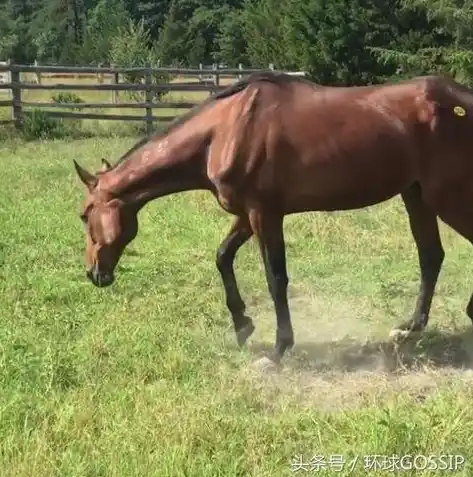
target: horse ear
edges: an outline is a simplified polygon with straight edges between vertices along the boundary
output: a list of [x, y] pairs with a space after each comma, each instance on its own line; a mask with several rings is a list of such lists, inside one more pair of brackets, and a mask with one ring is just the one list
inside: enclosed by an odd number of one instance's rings
[[102, 171], [105, 171], [111, 168], [113, 166], [104, 158], [101, 159], [102, 165]]
[[74, 160], [73, 161], [74, 165], [77, 173], [82, 182], [91, 190], [97, 185], [98, 180], [96, 176], [90, 173], [83, 168]]

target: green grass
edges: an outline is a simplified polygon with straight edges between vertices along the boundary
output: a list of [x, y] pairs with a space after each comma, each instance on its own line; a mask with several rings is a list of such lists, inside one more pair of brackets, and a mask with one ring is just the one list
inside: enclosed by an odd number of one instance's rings
[[[293, 475], [290, 462], [301, 454], [308, 463], [313, 455], [343, 455], [345, 460], [360, 459], [352, 472], [325, 470], [322, 475], [365, 475], [363, 455], [463, 455], [468, 462], [453, 475], [472, 475], [473, 428], [472, 376], [460, 367], [471, 363], [473, 344], [469, 321], [464, 312], [473, 284], [470, 272], [473, 257], [470, 245], [442, 225], [442, 235], [447, 255], [435, 298], [428, 332], [421, 341], [396, 349], [386, 341], [390, 328], [412, 310], [418, 286], [417, 256], [399, 199], [362, 211], [338, 214], [308, 214], [288, 217], [285, 225], [296, 348], [286, 358], [284, 371], [267, 374], [251, 367], [262, 349], [273, 345], [275, 322], [256, 245], [252, 242], [242, 249], [236, 263], [237, 277], [257, 329], [248, 349], [241, 351], [236, 347], [220, 280], [214, 264], [215, 250], [229, 227], [231, 220], [206, 193], [186, 193], [155, 201], [141, 211], [139, 235], [122, 258], [114, 287], [98, 290], [85, 280], [83, 227], [78, 217], [84, 193], [72, 167], [73, 157], [92, 169], [99, 166], [100, 157], [115, 158], [133, 144], [134, 139], [96, 139], [39, 143], [3, 142], [0, 151], [1, 182], [0, 199], [0, 475], [16, 477], [84, 476], [190, 476], [194, 477], [241, 476], [267, 477]], [[434, 475], [427, 470], [414, 475]]]

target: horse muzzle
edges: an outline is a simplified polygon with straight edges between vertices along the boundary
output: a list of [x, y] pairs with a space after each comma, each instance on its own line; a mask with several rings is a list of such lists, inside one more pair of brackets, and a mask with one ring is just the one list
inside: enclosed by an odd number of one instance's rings
[[101, 287], [100, 288], [109, 286], [113, 284], [115, 278], [113, 272], [104, 272], [100, 271], [98, 265], [93, 265], [86, 273], [87, 278], [97, 287]]

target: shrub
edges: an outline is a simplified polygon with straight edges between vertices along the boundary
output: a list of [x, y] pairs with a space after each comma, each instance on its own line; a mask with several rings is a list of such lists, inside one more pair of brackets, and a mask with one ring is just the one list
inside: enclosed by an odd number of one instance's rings
[[[56, 103], [79, 104], [84, 103], [84, 100], [77, 95], [71, 92], [61, 92], [51, 97], [52, 101]], [[76, 108], [71, 108], [74, 110], [82, 110], [81, 106]]]
[[67, 132], [63, 120], [57, 118], [53, 118], [48, 115], [47, 112], [39, 109], [34, 109], [25, 116], [23, 122], [23, 133], [26, 139], [32, 140], [39, 139], [46, 139], [61, 138], [65, 136]]
[[[110, 56], [111, 63], [120, 67], [139, 67], [143, 68], [158, 67], [160, 62], [156, 48], [150, 48], [150, 33], [145, 27], [143, 21], [136, 24], [131, 20], [125, 28], [119, 28], [119, 34], [113, 38]], [[153, 75], [152, 82], [156, 84], [168, 83], [171, 79], [171, 75], [165, 72], [158, 72]], [[122, 75], [126, 83], [141, 83], [143, 78], [141, 73], [130, 73]], [[135, 100], [140, 101], [144, 101], [144, 92], [130, 92], [130, 96]], [[165, 93], [159, 92], [155, 92], [154, 97], [159, 100]]]

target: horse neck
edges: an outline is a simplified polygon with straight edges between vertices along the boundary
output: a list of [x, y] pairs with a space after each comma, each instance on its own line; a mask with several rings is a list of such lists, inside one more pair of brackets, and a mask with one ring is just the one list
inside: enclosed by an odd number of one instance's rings
[[207, 190], [211, 188], [206, 172], [206, 158], [210, 135], [209, 131], [202, 131], [188, 135], [178, 133], [170, 134], [165, 137], [152, 140], [133, 153], [129, 159], [110, 171], [103, 177], [107, 179], [104, 185], [114, 196], [140, 208], [153, 199], [180, 192], [192, 190]]

